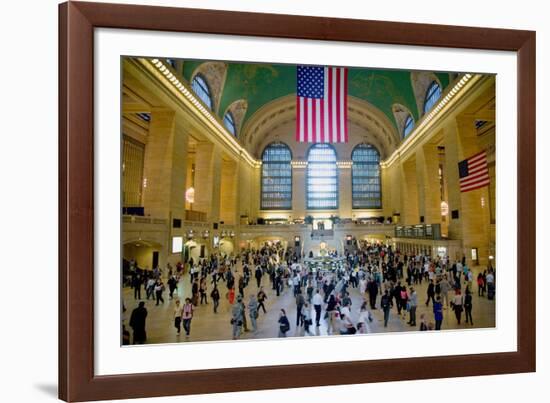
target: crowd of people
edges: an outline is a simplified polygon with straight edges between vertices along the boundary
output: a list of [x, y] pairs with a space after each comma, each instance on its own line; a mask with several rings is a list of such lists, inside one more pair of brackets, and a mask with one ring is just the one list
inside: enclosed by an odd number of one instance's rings
[[[245, 249], [238, 255], [221, 256], [217, 254], [195, 261], [191, 258], [186, 265], [178, 263], [175, 269], [168, 264], [164, 272], [158, 267], [151, 271], [138, 270], [135, 262], [130, 264], [130, 278], [124, 282], [133, 288], [134, 299], [141, 301], [131, 314], [129, 324], [134, 333], [133, 344], [145, 343], [147, 310], [140, 294], [143, 288], [147, 300], [152, 299], [156, 305], [164, 304], [165, 278], [169, 293], [169, 300], [175, 300], [173, 307], [173, 325], [179, 336], [182, 326], [187, 339], [191, 334], [191, 325], [194, 315], [211, 304], [213, 313], [218, 314], [221, 301], [225, 300], [229, 308], [231, 337], [238, 340], [246, 332], [258, 333], [260, 312], [266, 315], [270, 299], [287, 298], [292, 293], [290, 305], [279, 310], [276, 324], [262, 321], [261, 325], [269, 329], [276, 328], [278, 337], [320, 334], [314, 330], [325, 324], [327, 334], [363, 334], [372, 332], [373, 312], [378, 311], [382, 314], [382, 327], [388, 327], [392, 317], [409, 325], [412, 330], [442, 330], [446, 310], [453, 312], [459, 326], [462, 322], [462, 314], [466, 324], [472, 325], [474, 281], [477, 288], [478, 297], [495, 298], [495, 270], [490, 266], [475, 277], [464, 259], [451, 262], [448, 257], [435, 259], [421, 255], [409, 255], [394, 251], [392, 247], [376, 243], [360, 242], [355, 250], [347, 250], [339, 261], [344, 262], [330, 269], [320, 269], [306, 260], [299, 250], [276, 243], [265, 244], [260, 249]], [[190, 284], [190, 292], [182, 302], [177, 295], [178, 288], [184, 280], [186, 273]], [[422, 313], [417, 321], [417, 308], [421, 302], [431, 308], [429, 313]], [[296, 308], [296, 318], [291, 320], [287, 314], [293, 303]], [[350, 294], [359, 295], [361, 303], [354, 308]], [[427, 290], [425, 296], [418, 295], [417, 290], [421, 284]], [[123, 342], [129, 343], [128, 330], [123, 327]]]

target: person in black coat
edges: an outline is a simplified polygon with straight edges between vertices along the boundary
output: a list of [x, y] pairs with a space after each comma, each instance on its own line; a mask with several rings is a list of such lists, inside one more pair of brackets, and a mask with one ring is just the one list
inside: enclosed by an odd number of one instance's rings
[[132, 287], [134, 290], [134, 298], [137, 299], [141, 299], [141, 292], [142, 280], [140, 275], [139, 274], [135, 274], [132, 279]]
[[145, 302], [141, 301], [138, 306], [138, 307], [134, 309], [131, 315], [129, 324], [133, 331], [133, 344], [144, 344], [146, 340], [146, 333], [145, 329], [146, 325], [146, 318], [148, 313], [145, 307]]
[[258, 265], [255, 270], [255, 276], [257, 284], [257, 286], [259, 289], [261, 285], [261, 281], [263, 273], [263, 272], [260, 266]]
[[369, 294], [369, 300], [371, 308], [372, 310], [376, 309], [376, 302], [378, 291], [378, 285], [375, 281], [371, 280], [370, 280], [367, 285], [367, 289]]
[[429, 306], [430, 299], [432, 300], [432, 304], [435, 304], [435, 286], [433, 280], [430, 280], [430, 284], [428, 285], [427, 292], [427, 297], [426, 306]]

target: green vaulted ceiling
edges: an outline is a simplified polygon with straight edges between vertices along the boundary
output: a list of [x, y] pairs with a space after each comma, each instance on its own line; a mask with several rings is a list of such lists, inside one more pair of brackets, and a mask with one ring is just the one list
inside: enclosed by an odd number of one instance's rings
[[[296, 93], [296, 65], [255, 64], [227, 63], [227, 74], [220, 101], [219, 114], [223, 114], [229, 105], [236, 100], [245, 99], [248, 103], [248, 108], [244, 120], [248, 120], [259, 109], [266, 104], [278, 98]], [[407, 107], [412, 113], [415, 120], [419, 118], [418, 110], [411, 82], [411, 71], [391, 70], [380, 70], [357, 68], [350, 68], [348, 75], [348, 95], [367, 101], [381, 110], [397, 128], [397, 124], [392, 111], [392, 105], [398, 103]], [[185, 60], [183, 66], [183, 75], [189, 82], [197, 67], [205, 61]], [[444, 88], [449, 84], [449, 73], [435, 73]]]

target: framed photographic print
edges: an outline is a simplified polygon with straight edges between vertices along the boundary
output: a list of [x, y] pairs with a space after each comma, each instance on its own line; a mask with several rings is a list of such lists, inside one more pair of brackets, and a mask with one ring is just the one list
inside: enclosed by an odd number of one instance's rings
[[524, 31], [158, 7], [70, 2], [60, 5], [60, 319], [59, 398], [75, 401], [343, 384], [535, 371], [535, 33]]

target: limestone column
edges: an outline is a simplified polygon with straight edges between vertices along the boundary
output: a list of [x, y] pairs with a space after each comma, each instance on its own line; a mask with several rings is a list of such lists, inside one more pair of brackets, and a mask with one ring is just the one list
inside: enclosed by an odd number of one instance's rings
[[194, 209], [206, 213], [208, 222], [218, 222], [220, 218], [220, 195], [221, 173], [221, 155], [220, 151], [213, 143], [207, 142], [201, 142], [197, 144], [195, 162], [195, 198]]
[[419, 224], [418, 202], [416, 168], [415, 160], [407, 160], [409, 161], [404, 161], [400, 164], [401, 174], [401, 215], [403, 224], [408, 225]]
[[220, 192], [220, 220], [227, 224], [238, 224], [237, 219], [238, 214], [237, 209], [237, 194], [238, 172], [238, 167], [236, 161], [222, 161]]
[[151, 114], [151, 119], [144, 161], [144, 206], [146, 214], [158, 218], [169, 219], [171, 215], [181, 217], [185, 206], [186, 159], [188, 138], [183, 128], [176, 124], [176, 119], [174, 111], [163, 109], [152, 109]]
[[292, 206], [294, 218], [303, 217], [306, 215], [306, 166], [292, 166]]
[[351, 166], [343, 166], [338, 168], [339, 178], [339, 185], [338, 189], [339, 193], [339, 212], [334, 214], [339, 214], [340, 218], [351, 218], [352, 214], [352, 189]]
[[424, 222], [427, 224], [437, 224], [441, 222], [441, 197], [439, 175], [439, 161], [437, 145], [433, 144], [426, 144], [417, 148], [416, 155], [416, 165], [417, 179], [419, 216], [424, 216]]

